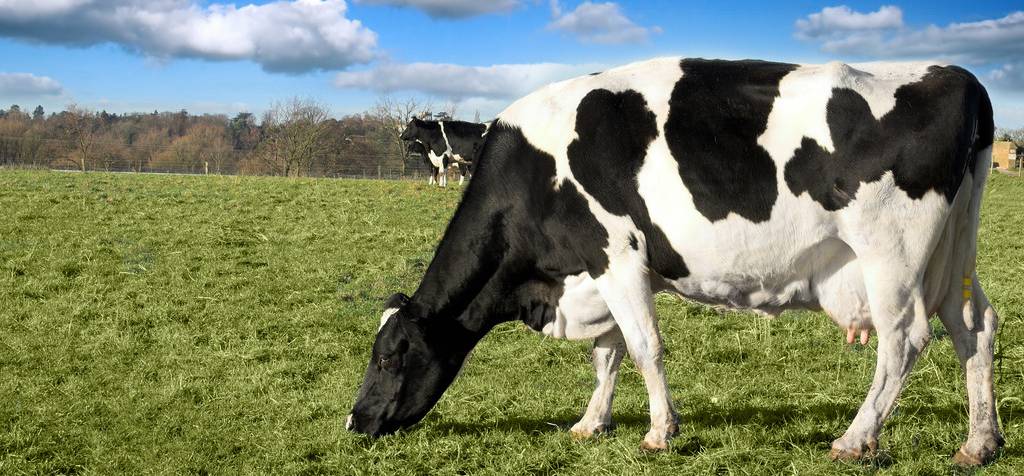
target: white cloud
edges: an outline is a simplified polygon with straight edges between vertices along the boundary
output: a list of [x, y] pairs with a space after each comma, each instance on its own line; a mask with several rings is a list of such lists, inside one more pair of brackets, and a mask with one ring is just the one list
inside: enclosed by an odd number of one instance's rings
[[574, 10], [563, 15], [558, 1], [552, 0], [550, 6], [554, 20], [546, 27], [550, 30], [565, 32], [575, 36], [584, 42], [608, 44], [633, 43], [646, 41], [652, 33], [659, 33], [661, 29], [656, 27], [650, 28], [639, 26], [626, 16], [619, 5], [613, 2], [595, 3], [588, 1], [581, 4]]
[[314, 70], [335, 70], [359, 63], [367, 63], [375, 58], [377, 35], [359, 22], [346, 17], [347, 4], [342, 0], [281, 0], [263, 4], [247, 4], [240, 7], [233, 4], [217, 3], [206, 4], [191, 0], [0, 0], [0, 36], [51, 44], [86, 46], [105, 43], [117, 44], [128, 50], [161, 59], [182, 57], [221, 61], [230, 60], [250, 60], [259, 64], [267, 71], [296, 73]]
[[[845, 27], [826, 27], [802, 29], [801, 22], [810, 23], [815, 14], [797, 22], [797, 36], [821, 42], [821, 48], [824, 52], [862, 57], [903, 58], [936, 58], [971, 64], [981, 64], [1024, 60], [1024, 11], [1018, 11], [1001, 18], [973, 22], [953, 23], [943, 27], [932, 25], [921, 28], [880, 28], [884, 23], [879, 20], [863, 23], [864, 28], [855, 28], [856, 22], [847, 23]], [[899, 15], [892, 14], [888, 16], [903, 18], [897, 7], [885, 7], [877, 12], [868, 14], [850, 13], [864, 17], [878, 14], [887, 8], [896, 9]]]
[[562, 12], [561, 6], [559, 0], [549, 0], [549, 6], [552, 18], [557, 18], [561, 16]]
[[356, 0], [357, 3], [375, 5], [386, 5], [400, 7], [416, 8], [435, 18], [463, 18], [494, 13], [507, 12], [521, 5], [521, 0]]
[[524, 64], [505, 64], [489, 66], [467, 66], [451, 64], [425, 63], [398, 64], [391, 63], [380, 65], [370, 70], [338, 73], [334, 81], [335, 87], [368, 90], [380, 93], [405, 92], [418, 92], [433, 96], [457, 100], [472, 98], [499, 99], [513, 99], [524, 95], [546, 84], [603, 69], [597, 65], [573, 65], [550, 63]]
[[1024, 94], [1024, 62], [1007, 63], [988, 73], [986, 79], [992, 84], [998, 87], [1015, 90]]
[[926, 59], [952, 62], [970, 66], [990, 89], [997, 123], [1007, 126], [1019, 126], [1024, 118], [1024, 105], [1020, 102], [1024, 94], [1024, 11], [1011, 12], [1003, 17], [969, 22], [950, 23], [944, 26], [932, 25], [913, 27], [904, 24], [901, 10], [897, 7], [883, 7], [876, 12], [858, 13], [844, 6], [828, 8], [797, 21], [795, 36], [801, 39], [818, 43], [822, 51], [835, 55], [872, 59]]
[[63, 93], [63, 88], [59, 82], [49, 77], [43, 76], [38, 76], [27, 73], [0, 73], [0, 95], [4, 96], [21, 97], [50, 96], [56, 96]]
[[810, 14], [804, 19], [797, 20], [796, 24], [797, 36], [806, 39], [824, 37], [843, 32], [896, 29], [903, 26], [902, 12], [900, 8], [895, 6], [881, 6], [877, 12], [863, 13], [856, 12], [844, 5], [832, 7], [825, 7], [821, 12]]

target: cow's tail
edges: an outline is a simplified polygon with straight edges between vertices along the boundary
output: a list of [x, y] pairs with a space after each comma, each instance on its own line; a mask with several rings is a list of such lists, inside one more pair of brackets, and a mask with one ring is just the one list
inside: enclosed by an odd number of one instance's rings
[[962, 271], [953, 275], [955, 280], [950, 290], [961, 303], [963, 321], [968, 330], [974, 330], [978, 320], [977, 312], [984, 312], [986, 304], [979, 302], [980, 287], [977, 281], [976, 265], [981, 204], [986, 182], [991, 169], [994, 129], [992, 105], [984, 88], [975, 79], [972, 86], [976, 86], [976, 95], [972, 95], [975, 99], [973, 119], [973, 135], [965, 172], [959, 194], [970, 193], [962, 198], [967, 200], [966, 207], [956, 207], [954, 213], [959, 215], [955, 221], [954, 230], [956, 234], [955, 246], [957, 251], [954, 255], [959, 263], [953, 262], [953, 268]]

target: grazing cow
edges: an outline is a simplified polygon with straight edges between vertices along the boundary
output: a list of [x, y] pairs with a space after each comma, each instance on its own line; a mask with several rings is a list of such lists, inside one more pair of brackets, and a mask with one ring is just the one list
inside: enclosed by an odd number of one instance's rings
[[407, 141], [417, 141], [425, 145], [429, 153], [439, 157], [447, 157], [449, 162], [448, 166], [457, 166], [460, 174], [460, 185], [464, 183], [465, 178], [470, 174], [473, 162], [481, 149], [488, 125], [461, 121], [425, 121], [413, 117], [400, 137]]
[[678, 427], [664, 370], [653, 293], [665, 290], [702, 302], [775, 313], [793, 308], [822, 310], [843, 329], [876, 331], [878, 350], [873, 384], [849, 429], [831, 445], [833, 459], [857, 459], [876, 452], [878, 435], [930, 333], [928, 317], [937, 313], [949, 333], [966, 375], [970, 430], [955, 460], [971, 466], [990, 461], [1003, 443], [995, 412], [992, 365], [997, 316], [981, 287], [975, 271], [979, 209], [991, 158], [993, 123], [989, 96], [973, 75], [956, 66], [902, 63], [800, 65], [765, 62], [664, 58], [550, 85], [514, 103], [500, 115], [488, 134], [475, 173], [414, 296], [396, 295], [389, 301], [373, 346], [371, 360], [346, 427], [370, 435], [383, 435], [417, 423], [441, 397], [478, 341], [501, 321], [519, 320], [550, 337], [593, 340], [597, 387], [582, 419], [570, 430], [580, 437], [607, 431], [618, 364], [627, 350], [643, 377], [649, 396], [651, 425], [641, 447], [663, 451]]

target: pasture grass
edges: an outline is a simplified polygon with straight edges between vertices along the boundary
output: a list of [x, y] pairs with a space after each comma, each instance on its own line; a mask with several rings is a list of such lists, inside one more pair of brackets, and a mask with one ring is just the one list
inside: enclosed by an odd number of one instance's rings
[[[546, 340], [518, 323], [503, 324], [483, 341], [455, 384], [421, 426], [375, 441], [344, 432], [344, 422], [365, 368], [384, 298], [396, 291], [413, 292], [460, 197], [458, 186], [443, 190], [412, 182], [224, 177], [87, 174], [0, 170], [0, 474], [489, 474], [864, 474], [956, 474], [948, 459], [966, 437], [967, 421], [963, 379], [948, 337], [934, 319], [935, 338], [917, 366], [881, 438], [884, 457], [866, 464], [832, 463], [826, 458], [831, 441], [845, 430], [867, 391], [874, 365], [875, 345], [847, 347], [841, 333], [821, 313], [789, 312], [772, 321], [744, 312], [722, 312], [665, 295], [658, 298], [670, 385], [683, 422], [669, 453], [644, 455], [637, 449], [647, 426], [646, 397], [641, 378], [629, 361], [624, 363], [615, 405], [616, 432], [593, 441], [576, 442], [565, 431], [581, 414], [594, 384], [587, 343]], [[1023, 474], [1024, 464], [1024, 180], [995, 174], [989, 185], [983, 214], [979, 263], [981, 281], [1002, 317], [996, 392], [1007, 446], [999, 460], [979, 474]]]

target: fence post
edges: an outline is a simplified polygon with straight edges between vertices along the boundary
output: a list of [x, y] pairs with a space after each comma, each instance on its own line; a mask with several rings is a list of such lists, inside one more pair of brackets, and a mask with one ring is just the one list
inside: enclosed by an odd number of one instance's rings
[[381, 167], [379, 164], [377, 167], [377, 179], [379, 180], [382, 178]]
[[204, 175], [208, 175], [209, 173], [209, 165], [208, 161], [204, 161]]

